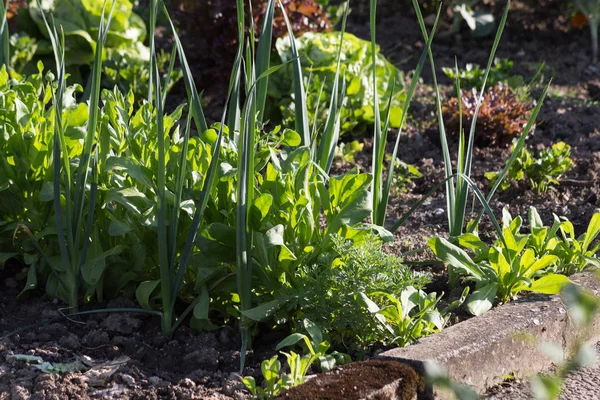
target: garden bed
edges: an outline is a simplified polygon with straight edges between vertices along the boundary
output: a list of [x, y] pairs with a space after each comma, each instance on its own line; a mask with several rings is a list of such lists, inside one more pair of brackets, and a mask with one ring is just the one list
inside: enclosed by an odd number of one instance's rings
[[[227, 326], [208, 333], [194, 333], [184, 322], [171, 339], [162, 333], [158, 317], [144, 314], [118, 313], [62, 318], [68, 312], [58, 300], [52, 301], [38, 289], [29, 293], [28, 300], [15, 300], [24, 284], [23, 266], [9, 263], [0, 273], [0, 336], [46, 319], [52, 322], [14, 334], [0, 342], [0, 400], [61, 397], [77, 399], [98, 398], [194, 398], [239, 399], [251, 397], [239, 377], [241, 339], [237, 329]], [[600, 206], [600, 102], [600, 71], [589, 63], [587, 31], [568, 30], [569, 21], [558, 1], [514, 1], [497, 57], [510, 57], [515, 63], [515, 73], [530, 76], [536, 68], [531, 65], [544, 60], [556, 76], [538, 119], [535, 131], [527, 140], [527, 147], [535, 151], [551, 147], [558, 140], [570, 145], [574, 168], [544, 194], [532, 193], [526, 181], [514, 183], [489, 204], [497, 217], [505, 206], [513, 216], [520, 215], [526, 220], [529, 207], [535, 206], [546, 225], [553, 220], [553, 214], [569, 218], [577, 233], [584, 232], [592, 216]], [[433, 187], [444, 179], [443, 161], [435, 116], [435, 94], [432, 88], [432, 75], [427, 64], [423, 73], [424, 85], [419, 85], [411, 106], [411, 117], [400, 141], [399, 159], [416, 167], [424, 176], [410, 183], [408, 192], [396, 193], [388, 206], [388, 223], [398, 218]], [[383, 53], [408, 74], [415, 66], [424, 44], [413, 14], [394, 2], [381, 0], [378, 27], [378, 39]], [[394, 242], [385, 245], [385, 251], [396, 256], [421, 248], [434, 236], [448, 237], [445, 192], [440, 190], [426, 201], [395, 234]], [[493, 40], [444, 34], [443, 27], [432, 48], [445, 100], [452, 96], [452, 85], [440, 69], [454, 64], [454, 55], [460, 55], [459, 65], [469, 62], [485, 64]], [[499, 170], [512, 153], [508, 145], [488, 145], [475, 147], [471, 177], [483, 191], [487, 186], [486, 173]], [[460, 298], [460, 291], [450, 292], [446, 267], [433, 261], [435, 255], [428, 249], [406, 257], [415, 269], [433, 274], [433, 281], [425, 288], [426, 292], [445, 293], [444, 303]], [[275, 347], [289, 332], [268, 330], [257, 324], [261, 330], [248, 355], [244, 375], [262, 381], [260, 362], [275, 354]], [[220, 119], [225, 82], [208, 82], [205, 76], [198, 83], [198, 87], [208, 87], [207, 117], [211, 123]], [[350, 18], [349, 31], [369, 40], [367, 2], [357, 3]], [[413, 376], [401, 368], [376, 363], [363, 365], [370, 372], [343, 366], [353, 379], [370, 381], [377, 368], [388, 368], [387, 376]], [[363, 150], [355, 155], [356, 164], [364, 171], [370, 172], [373, 142], [368, 132]], [[340, 394], [341, 390], [334, 373], [314, 378], [312, 384]], [[92, 308], [136, 308], [131, 300], [120, 298]], [[355, 164], [336, 160], [331, 172], [333, 176], [349, 171]], [[479, 230], [483, 237], [492, 237], [493, 227], [485, 216]], [[356, 394], [357, 398], [367, 397], [368, 391], [391, 383], [383, 380]], [[449, 318], [449, 325], [469, 318], [459, 309]], [[174, 89], [174, 97], [180, 100], [186, 97], [184, 85]], [[391, 131], [386, 152], [392, 153], [396, 131]], [[488, 3], [499, 16], [503, 3], [493, 1]], [[455, 139], [449, 143], [453, 155], [457, 146]], [[291, 390], [287, 398], [300, 398]], [[535, 88], [532, 97], [537, 97], [541, 89]], [[168, 50], [171, 44], [165, 41], [162, 45]], [[349, 135], [343, 141], [355, 139]], [[436, 335], [426, 341], [436, 341]]]

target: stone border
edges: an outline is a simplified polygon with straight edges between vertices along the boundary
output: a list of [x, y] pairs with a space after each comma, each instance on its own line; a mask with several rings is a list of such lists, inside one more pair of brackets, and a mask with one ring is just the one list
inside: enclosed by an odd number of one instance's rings
[[[539, 342], [547, 342], [561, 345], [564, 351], [568, 351], [578, 338], [579, 332], [570, 320], [562, 303], [558, 296], [542, 296], [515, 301], [495, 308], [482, 316], [473, 318], [450, 327], [437, 334], [422, 339], [417, 343], [408, 347], [389, 350], [378, 355], [379, 359], [396, 361], [410, 365], [420, 374], [424, 374], [426, 362], [434, 361], [444, 367], [450, 379], [470, 385], [480, 393], [499, 383], [509, 374], [515, 373], [520, 377], [526, 377], [544, 370], [551, 366], [552, 362], [539, 348]], [[600, 284], [593, 274], [584, 273], [571, 276], [572, 281], [597, 294], [600, 294]], [[594, 322], [591, 332], [596, 338], [600, 338], [600, 315]], [[435, 398], [447, 398], [446, 394], [435, 389], [428, 388], [429, 395], [435, 395]]]

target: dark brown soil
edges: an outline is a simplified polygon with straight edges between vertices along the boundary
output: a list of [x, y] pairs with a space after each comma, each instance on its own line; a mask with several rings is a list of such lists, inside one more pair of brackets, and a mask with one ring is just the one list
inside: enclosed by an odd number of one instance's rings
[[[158, 319], [141, 314], [113, 313], [69, 320], [64, 319], [0, 340], [0, 399], [157, 399], [240, 399], [249, 397], [238, 377], [240, 358], [238, 332], [231, 329], [221, 329], [215, 332], [197, 334], [183, 326], [170, 339], [160, 332]], [[41, 295], [30, 300], [17, 301], [14, 277], [9, 277], [3, 281], [0, 290], [0, 337], [15, 329], [25, 327], [40, 321], [60, 317], [61, 313], [58, 305]], [[76, 371], [59, 374], [47, 374], [35, 368], [33, 363], [17, 360], [20, 355], [38, 356], [48, 363], [77, 363]], [[245, 370], [245, 375], [261, 376], [260, 369], [254, 360], [273, 355], [249, 353], [250, 367]], [[130, 300], [119, 299], [108, 303], [105, 307], [137, 307]]]
[[[390, 392], [395, 394], [397, 399], [415, 399], [418, 393], [425, 389], [423, 378], [407, 365], [388, 361], [366, 361], [353, 363], [339, 367], [327, 373], [318, 375], [303, 385], [290, 389], [277, 399], [302, 400], [358, 400], [373, 394], [377, 390], [396, 381], [400, 380], [399, 386]], [[380, 398], [393, 398], [383, 396]]]

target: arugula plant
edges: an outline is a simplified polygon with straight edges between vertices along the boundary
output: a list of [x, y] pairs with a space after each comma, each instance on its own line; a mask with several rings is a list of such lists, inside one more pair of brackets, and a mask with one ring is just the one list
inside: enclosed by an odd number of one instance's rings
[[[43, 67], [40, 62], [37, 73], [25, 78], [10, 79], [6, 64], [0, 71], [0, 89], [4, 95], [0, 98], [4, 116], [0, 124], [3, 133], [0, 137], [0, 201], [3, 205], [0, 210], [0, 245], [2, 243], [0, 260], [5, 260], [21, 252], [27, 265], [39, 262], [45, 262], [33, 246], [22, 241], [13, 239], [13, 235], [19, 224], [23, 225], [35, 236], [39, 234], [51, 220], [52, 206], [48, 201], [52, 199], [52, 171], [47, 169], [52, 159], [52, 142], [54, 127], [51, 80], [44, 80]], [[76, 115], [75, 106], [71, 103], [65, 110], [65, 114]], [[73, 126], [77, 129], [82, 127], [73, 120]], [[75, 86], [68, 89], [75, 92]]]
[[[437, 257], [448, 266], [449, 271], [453, 270], [455, 276], [462, 277], [464, 283], [475, 283], [475, 289], [466, 300], [466, 308], [472, 315], [480, 315], [491, 309], [496, 299], [504, 303], [516, 298], [520, 292], [525, 291], [548, 294], [557, 294], [569, 281], [565, 275], [544, 271], [559, 261], [558, 256], [550, 254], [536, 254], [533, 248], [527, 247], [530, 238], [529, 234], [519, 234], [522, 223], [521, 217], [512, 218], [506, 209], [503, 212], [503, 219], [502, 240], [497, 240], [491, 247], [485, 243], [474, 233], [467, 233], [458, 237], [456, 245], [443, 238], [433, 238], [429, 240], [429, 246]], [[473, 253], [471, 257], [465, 249]]]
[[[500, 184], [499, 189], [501, 191], [508, 189], [512, 182], [527, 179], [532, 189], [538, 193], [544, 193], [553, 186], [560, 184], [560, 178], [575, 166], [570, 156], [571, 152], [571, 147], [567, 144], [563, 142], [554, 143], [551, 148], [542, 150], [536, 158], [525, 146], [516, 154], [515, 162], [511, 166], [504, 181]], [[485, 175], [492, 185], [496, 183], [501, 173], [499, 172], [487, 172]], [[516, 144], [513, 144], [513, 151], [516, 151]]]
[[589, 223], [585, 233], [577, 237], [573, 225], [567, 218], [554, 215], [554, 221], [551, 227], [544, 226], [536, 209], [532, 206], [529, 211], [530, 238], [528, 244], [538, 254], [550, 254], [557, 257], [556, 270], [567, 275], [582, 271], [589, 267], [600, 268], [600, 260], [596, 257], [600, 249], [600, 243], [593, 244], [600, 231], [600, 213], [594, 214]]

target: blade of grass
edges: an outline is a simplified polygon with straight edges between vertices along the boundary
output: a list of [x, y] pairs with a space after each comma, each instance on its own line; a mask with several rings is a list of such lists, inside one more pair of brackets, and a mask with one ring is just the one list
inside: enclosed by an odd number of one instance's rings
[[[501, 20], [499, 25], [485, 71], [482, 84], [476, 104], [475, 110], [469, 132], [468, 143], [464, 161], [464, 174], [469, 177], [471, 175], [475, 133], [478, 116], [479, 111], [483, 102], [487, 81], [489, 74], [494, 62], [495, 56], [506, 22], [510, 5], [510, 0], [508, 0]], [[457, 195], [458, 199], [455, 211], [456, 215], [451, 236], [458, 236], [463, 233], [465, 215], [468, 202], [468, 187], [462, 184], [460, 176], [457, 183]], [[463, 102], [460, 93], [458, 95], [459, 103]]]
[[[273, 32], [273, 20], [275, 5], [275, 0], [269, 0], [266, 6], [266, 10], [263, 18], [263, 22], [256, 55], [256, 73], [259, 77], [264, 72], [270, 68], [270, 62], [272, 42]], [[264, 118], [264, 113], [266, 102], [268, 83], [268, 77], [266, 79], [259, 81], [257, 85], [257, 107], [258, 119], [261, 123]]]
[[[75, 293], [76, 288], [75, 272], [71, 262], [74, 258], [72, 252], [75, 246], [72, 228], [71, 191], [71, 174], [62, 121], [64, 93], [66, 89], [64, 54], [64, 34], [61, 29], [61, 36], [58, 35], [54, 21], [51, 28], [43, 12], [42, 17], [47, 29], [53, 50], [58, 77], [56, 89], [52, 89], [54, 113], [53, 156], [53, 202], [61, 259], [62, 269], [66, 267], [70, 282], [66, 291], [69, 295], [69, 307], [77, 307], [78, 299]], [[61, 203], [61, 169], [64, 170], [65, 200], [65, 206], [64, 219]]]
[[310, 137], [309, 118], [307, 108], [307, 104], [306, 95], [304, 87], [304, 81], [302, 71], [302, 67], [299, 55], [293, 30], [284, 7], [280, 0], [278, 0], [288, 31], [292, 55], [295, 60], [293, 64], [294, 94], [295, 112], [295, 130], [299, 133], [302, 140], [301, 145], [304, 146], [310, 146]]
[[153, 78], [154, 92], [153, 103], [155, 108], [156, 118], [157, 141], [158, 153], [156, 198], [157, 196], [156, 214], [157, 212], [159, 268], [161, 295], [163, 309], [162, 330], [166, 335], [170, 336], [172, 327], [171, 298], [172, 293], [171, 288], [170, 252], [168, 247], [167, 217], [168, 213], [165, 194], [166, 186], [166, 151], [163, 103], [160, 97], [161, 93], [161, 86], [156, 59], [151, 56], [151, 67], [154, 71]]
[[10, 34], [7, 21], [7, 16], [8, 0], [0, 0], [0, 12], [2, 20], [0, 24], [0, 66], [5, 65], [8, 71], [10, 67], [10, 51], [9, 38]]
[[205, 132], [208, 128], [201, 103], [201, 100], [194, 82], [193, 76], [186, 57], [179, 37], [176, 30], [173, 22], [163, 1], [160, 0], [163, 12], [163, 13], [167, 19], [172, 32], [182, 68], [184, 82], [188, 98], [191, 98], [190, 107], [195, 124], [198, 132]]
[[[452, 168], [452, 162], [447, 141], [445, 129], [442, 116], [441, 98], [437, 81], [437, 77], [435, 69], [435, 65], [431, 49], [427, 49], [433, 77], [433, 85], [436, 97], [436, 111], [438, 118], [438, 126], [440, 133], [440, 138], [442, 149], [446, 182], [446, 198], [449, 224], [451, 232], [453, 232], [455, 212], [454, 211], [456, 202], [455, 191], [455, 187]], [[416, 12], [418, 21], [423, 37], [428, 41], [428, 36], [423, 17], [419, 6], [417, 0], [413, 0], [413, 4]]]
[[[379, 100], [377, 84], [377, 78], [376, 53], [377, 49], [376, 40], [376, 20], [377, 0], [370, 0], [370, 29], [372, 60], [372, 80], [374, 119], [373, 148], [373, 159], [377, 160], [378, 156], [381, 152], [381, 146], [385, 147], [385, 143], [382, 143], [383, 138], [380, 113], [379, 108]], [[375, 169], [371, 171], [373, 175], [372, 188], [372, 209], [371, 218], [374, 224], [381, 225], [383, 222], [378, 221], [379, 209], [381, 203], [382, 181], [382, 165], [374, 165]]]
[[[81, 238], [84, 208], [84, 204], [86, 195], [87, 181], [90, 174], [89, 167], [92, 150], [95, 140], [98, 126], [99, 104], [100, 97], [103, 51], [116, 3], [114, 1], [106, 22], [104, 21], [106, 1], [102, 11], [93, 65], [91, 75], [91, 95], [88, 106], [88, 118], [84, 143], [77, 172], [77, 177], [75, 183], [75, 206], [74, 210], [76, 223], [74, 227], [75, 231], [75, 246], [74, 251], [77, 251]], [[84, 242], [89, 241], [89, 235], [83, 238]], [[82, 264], [86, 262], [83, 257], [81, 260]]]
[[[436, 31], [441, 13], [441, 6], [437, 12], [436, 18], [430, 36], [427, 41], [418, 63], [417, 68], [415, 69], [403, 107], [400, 125], [394, 148], [389, 166], [381, 202], [382, 203], [381, 207], [385, 210], [387, 207], [391, 190], [391, 187], [395, 170], [395, 161], [397, 157], [402, 131], [406, 121], [411, 101], [415, 91], [430, 48]], [[383, 218], [383, 225], [385, 222], [385, 212]], [[379, 162], [383, 163], [383, 158]]]
[[330, 168], [331, 162], [333, 158], [332, 155], [335, 151], [339, 135], [339, 114], [338, 109], [342, 105], [338, 105], [339, 99], [339, 85], [341, 65], [341, 57], [342, 53], [348, 13], [350, 3], [346, 2], [344, 6], [343, 16], [340, 34], [340, 43], [338, 49], [336, 69], [329, 108], [324, 130], [318, 150], [317, 162], [320, 167], [328, 173]]
[[[256, 108], [254, 82], [254, 69], [252, 65], [250, 79], [250, 90], [243, 109], [243, 115], [241, 135], [239, 148], [241, 152], [241, 162], [238, 172], [238, 199], [236, 236], [238, 273], [237, 280], [241, 311], [245, 311], [251, 308], [252, 272], [252, 240], [253, 234], [249, 219], [250, 207], [253, 201], [254, 181], [255, 122]], [[246, 317], [242, 316], [241, 326], [242, 344], [242, 351], [240, 363], [240, 370], [242, 370], [245, 362], [245, 349], [249, 347], [248, 322]], [[253, 60], [247, 60], [251, 65]]]
[[[155, 32], [157, 19], [158, 7], [158, 0], [150, 0], [150, 4], [149, 23], [149, 42], [150, 56], [149, 65], [152, 65], [152, 59], [156, 57], [155, 52]], [[149, 70], [149, 75], [148, 96], [147, 101], [151, 104], [153, 97], [153, 88], [154, 76], [153, 78], [154, 71], [151, 67]], [[165, 92], [167, 86], [165, 84]]]

